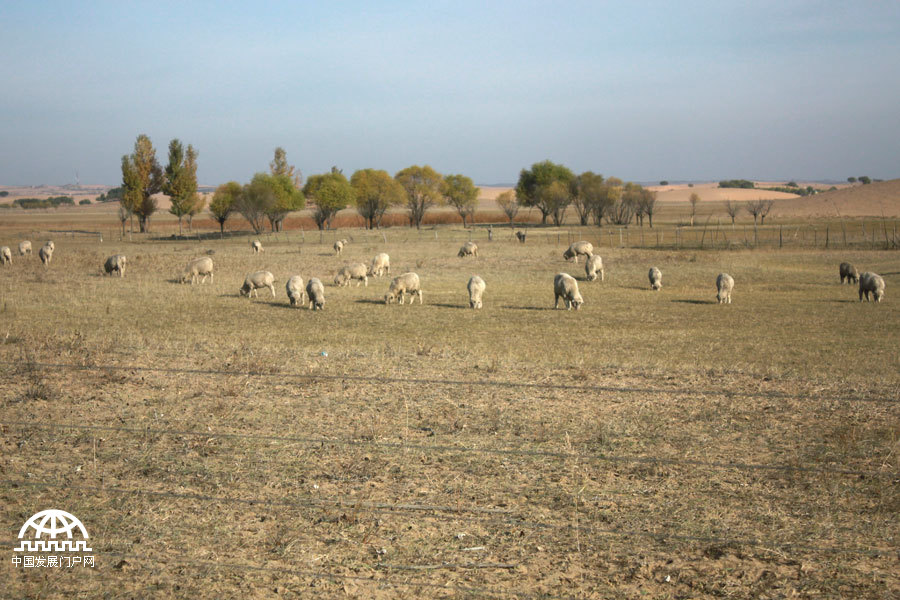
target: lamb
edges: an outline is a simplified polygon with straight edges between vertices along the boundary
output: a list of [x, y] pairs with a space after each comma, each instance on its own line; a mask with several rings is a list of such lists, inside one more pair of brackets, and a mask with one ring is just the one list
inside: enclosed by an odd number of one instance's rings
[[851, 264], [846, 262], [842, 262], [839, 267], [839, 272], [842, 285], [845, 281], [845, 277], [848, 284], [853, 283], [858, 283], [859, 279], [859, 274], [856, 268]]
[[720, 273], [716, 279], [717, 295], [717, 299], [718, 303], [731, 303], [731, 295], [734, 285], [734, 280], [728, 273]]
[[55, 245], [52, 241], [48, 241], [41, 248], [39, 251], [39, 256], [42, 262], [47, 267], [51, 261], [53, 253], [55, 249]]
[[324, 296], [324, 287], [321, 281], [316, 278], [310, 278], [307, 284], [306, 291], [310, 304], [309, 308], [313, 310], [319, 310], [324, 308], [325, 297]]
[[113, 255], [107, 258], [104, 265], [104, 270], [106, 274], [111, 276], [113, 272], [117, 272], [120, 277], [124, 277], [125, 266], [127, 261], [125, 255], [117, 254], [118, 255]]
[[462, 257], [471, 255], [477, 257], [478, 253], [477, 251], [478, 249], [476, 244], [472, 241], [468, 241], [461, 247], [458, 253], [458, 257]]
[[271, 291], [274, 299], [276, 296], [274, 285], [275, 277], [270, 271], [257, 271], [247, 276], [243, 285], [240, 289], [240, 296], [247, 295], [250, 299], [255, 292], [258, 298], [258, 289], [268, 287]]
[[578, 264], [578, 255], [583, 255], [588, 259], [593, 253], [593, 248], [592, 244], [586, 241], [580, 241], [572, 244], [569, 247], [563, 254], [565, 260], [570, 260], [574, 258], [575, 263]]
[[521, 231], [516, 231], [515, 235], [517, 239], [518, 239], [520, 243], [525, 243], [526, 239], [526, 233]]
[[19, 254], [24, 256], [24, 255], [32, 253], [32, 245], [30, 241], [26, 240], [20, 242], [18, 246]]
[[303, 305], [305, 298], [305, 294], [302, 277], [298, 275], [296, 275], [289, 278], [286, 284], [286, 292], [290, 302], [291, 306]]
[[467, 287], [469, 298], [470, 307], [474, 309], [478, 309], [482, 308], [482, 296], [486, 287], [484, 280], [479, 275], [473, 275], [468, 282]]
[[251, 243], [251, 248], [254, 252], [255, 253], [259, 253], [263, 251], [264, 250], [260, 241], [258, 240], [253, 240]]
[[567, 311], [573, 307], [577, 311], [584, 302], [584, 301], [578, 289], [577, 281], [571, 276], [565, 273], [558, 273], [554, 279], [554, 286], [555, 300], [554, 309], [558, 308], [558, 302], [560, 298], [563, 298]]
[[341, 268], [333, 280], [336, 286], [349, 286], [351, 280], [355, 279], [358, 281], [357, 286], [358, 287], [361, 281], [367, 288], [367, 283], [368, 279], [366, 266], [362, 263], [352, 263]]
[[384, 253], [378, 253], [373, 259], [367, 274], [373, 277], [379, 277], [390, 273], [390, 258], [388, 254]]
[[411, 306], [414, 302], [415, 296], [419, 296], [420, 306], [423, 302], [423, 298], [418, 275], [412, 272], [408, 272], [394, 278], [391, 283], [388, 292], [385, 296], [385, 303], [390, 304], [399, 299], [399, 304], [404, 304], [404, 295], [408, 294], [412, 297], [410, 301]]
[[345, 245], [349, 244], [349, 240], [345, 239], [336, 240], [333, 246], [336, 255], [341, 255], [343, 249]]
[[869, 297], [870, 291], [875, 302], [881, 302], [884, 296], [885, 282], [881, 276], [872, 272], [864, 272], [859, 277], [859, 300], [862, 301], [864, 294], [867, 302], [869, 301]]
[[648, 274], [650, 285], [652, 290], [658, 290], [662, 288], [661, 280], [662, 274], [660, 270], [655, 267], [651, 267]]
[[208, 257], [201, 257], [190, 261], [183, 272], [181, 278], [181, 282], [186, 283], [189, 279], [192, 286], [200, 276], [203, 276], [199, 283], [203, 285], [208, 275], [212, 284], [213, 282], [213, 271], [214, 265], [212, 259]]
[[12, 260], [12, 254], [10, 248], [7, 246], [2, 246], [0, 249], [0, 264], [11, 264]]
[[604, 272], [602, 260], [599, 255], [591, 255], [587, 260], [585, 264], [585, 270], [587, 281], [594, 281], [597, 277], [597, 273], [599, 272], [601, 281], [604, 281]]

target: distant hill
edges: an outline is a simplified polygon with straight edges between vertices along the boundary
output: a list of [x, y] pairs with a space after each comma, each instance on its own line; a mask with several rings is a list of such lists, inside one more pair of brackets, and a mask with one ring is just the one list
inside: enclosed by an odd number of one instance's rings
[[776, 202], [772, 211], [774, 215], [808, 217], [837, 217], [839, 214], [844, 217], [900, 217], [900, 179], [891, 180], [864, 185], [860, 184], [833, 191], [825, 192], [812, 196], [787, 199]]

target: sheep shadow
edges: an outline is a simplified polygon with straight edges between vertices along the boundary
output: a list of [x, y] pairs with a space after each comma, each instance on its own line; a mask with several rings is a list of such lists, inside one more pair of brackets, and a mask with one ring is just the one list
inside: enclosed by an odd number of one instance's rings
[[467, 305], [456, 304], [440, 303], [433, 303], [432, 306], [454, 309], [464, 309], [471, 310], [471, 308]]
[[355, 303], [371, 304], [376, 305], [384, 305], [385, 303], [383, 299], [379, 300], [366, 298], [364, 299], [359, 299], [355, 300]]
[[849, 303], [854, 304], [858, 302], [858, 300], [854, 299], [825, 299], [827, 300], [823, 300], [820, 302], [831, 303]]
[[674, 299], [670, 301], [676, 303], [681, 303], [699, 305], [717, 304], [717, 302], [713, 300], [705, 300], [683, 299]]
[[501, 308], [507, 309], [529, 311], [549, 311], [558, 310], [553, 307], [544, 307], [522, 306], [518, 306], [506, 305]]

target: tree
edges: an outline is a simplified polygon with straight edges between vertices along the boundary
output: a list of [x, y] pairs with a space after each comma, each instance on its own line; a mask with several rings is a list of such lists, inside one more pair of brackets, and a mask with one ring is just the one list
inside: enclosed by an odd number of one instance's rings
[[538, 193], [540, 204], [545, 207], [553, 219], [554, 225], [559, 226], [562, 224], [567, 208], [572, 201], [571, 186], [569, 183], [561, 181], [553, 181], [548, 185], [540, 187]]
[[125, 225], [126, 223], [132, 215], [131, 211], [126, 207], [124, 203], [120, 203], [118, 211], [118, 219], [120, 220], [122, 229], [122, 235], [124, 238], [125, 232]]
[[215, 220], [220, 226], [220, 234], [224, 234], [224, 225], [232, 213], [235, 209], [235, 203], [242, 192], [242, 186], [237, 182], [231, 181], [217, 187], [213, 195], [212, 200], [209, 205], [209, 210]]
[[443, 177], [429, 165], [421, 166], [414, 165], [400, 171], [394, 176], [405, 192], [409, 214], [410, 226], [420, 227], [426, 211], [433, 205], [443, 203]]
[[592, 208], [592, 214], [595, 226], [601, 227], [604, 216], [609, 222], [615, 222], [610, 217], [621, 198], [623, 189], [623, 184], [622, 180], [616, 177], [609, 177], [597, 190], [597, 199]]
[[305, 205], [305, 199], [300, 189], [301, 179], [299, 171], [287, 163], [286, 154], [283, 148], [277, 147], [275, 151], [273, 160], [270, 164], [270, 177], [267, 181], [272, 188], [276, 199], [266, 210], [265, 215], [269, 221], [273, 232], [282, 231], [284, 219], [290, 212], [303, 209]]
[[302, 177], [300, 171], [288, 163], [286, 157], [286, 151], [281, 147], [277, 147], [274, 151], [274, 156], [273, 160], [270, 164], [270, 174], [278, 176], [285, 176], [291, 179], [297, 188], [301, 187]]
[[509, 220], [510, 226], [512, 229], [514, 219], [519, 210], [519, 205], [517, 201], [515, 191], [513, 190], [508, 190], [498, 195], [496, 202]]
[[274, 176], [264, 173], [257, 173], [250, 182], [243, 187], [240, 194], [236, 197], [233, 205], [235, 210], [241, 214], [248, 222], [256, 234], [261, 233], [264, 225], [263, 220], [271, 211], [273, 206], [278, 202], [274, 182]]
[[549, 159], [542, 162], [533, 164], [531, 169], [523, 169], [520, 174], [516, 189], [517, 199], [522, 206], [538, 208], [542, 215], [542, 224], [546, 224], [547, 217], [552, 213], [551, 208], [544, 204], [544, 200], [551, 198], [551, 195], [543, 193], [544, 188], [557, 181], [571, 188], [574, 184], [575, 176], [567, 167], [553, 163]]
[[760, 224], [764, 225], [765, 218], [769, 213], [774, 204], [774, 200], [761, 200], [760, 220]]
[[197, 151], [189, 144], [186, 154], [180, 141], [176, 138], [171, 141], [169, 147], [169, 161], [165, 169], [165, 179], [161, 190], [170, 197], [171, 205], [169, 212], [178, 217], [179, 227], [179, 235], [182, 235], [182, 220], [184, 216], [189, 216], [189, 224], [194, 216], [202, 207], [202, 200], [197, 193], [198, 188], [196, 175], [197, 167]]
[[725, 211], [731, 218], [733, 228], [735, 223], [735, 219], [741, 208], [741, 205], [737, 203], [730, 200], [725, 200]]
[[696, 192], [690, 194], [689, 201], [691, 206], [690, 221], [690, 225], [694, 226], [696, 212], [698, 203], [701, 201], [700, 197]]
[[[642, 226], [643, 214], [641, 203], [641, 196], [643, 188], [638, 184], [632, 182], [628, 182], [624, 185], [621, 197], [621, 201], [629, 207], [631, 217]], [[629, 220], [622, 224], [628, 225]]]
[[603, 176], [589, 171], [587, 171], [577, 176], [575, 183], [576, 191], [572, 201], [579, 219], [581, 225], [587, 225], [588, 218], [595, 209], [596, 203], [601, 202], [606, 195]]
[[669, 184], [670, 183], [666, 180], [662, 180], [661, 182], [660, 180], [660, 186], [668, 186]]
[[852, 176], [847, 178], [847, 181], [852, 184], [853, 182], [854, 184], [857, 180], [857, 178]]
[[474, 223], [474, 213], [476, 209], [479, 190], [474, 184], [472, 179], [466, 176], [458, 174], [444, 176], [443, 192], [445, 201], [456, 209], [462, 219], [464, 227], [466, 226], [466, 216], [472, 217]]
[[757, 224], [758, 218], [765, 208], [765, 200], [757, 200], [749, 202], [745, 205], [747, 211], [753, 216], [754, 220], [754, 226], [758, 225]]
[[316, 205], [314, 217], [317, 226], [320, 230], [331, 227], [331, 222], [336, 213], [353, 202], [355, 198], [354, 190], [350, 183], [340, 170], [333, 167], [330, 173], [311, 176], [302, 190], [305, 196], [314, 200]]
[[[643, 188], [640, 190], [639, 209], [642, 215], [646, 215], [648, 217], [650, 229], [652, 226], [652, 217], [655, 210], [655, 206], [657, 197], [656, 192]], [[641, 220], [641, 226], [642, 224], [642, 218]]]
[[858, 176], [858, 181], [864, 185], [868, 185], [872, 182], [871, 178], [868, 176], [860, 176], [859, 178]]
[[403, 187], [384, 170], [364, 169], [355, 172], [352, 176], [350, 182], [355, 192], [356, 209], [365, 221], [368, 229], [379, 227], [384, 214], [391, 206], [402, 204], [406, 197]]
[[189, 209], [187, 213], [187, 218], [189, 227], [189, 231], [192, 232], [192, 221], [194, 217], [202, 211], [206, 204], [206, 198], [199, 194], [195, 194], [195, 200]]
[[140, 232], [149, 232], [150, 218], [158, 207], [153, 195], [161, 191], [163, 180], [163, 172], [156, 158], [155, 150], [149, 137], [143, 133], [137, 137], [134, 147], [133, 153], [122, 157], [122, 168], [124, 192], [122, 202], [125, 207], [130, 213], [138, 216]]

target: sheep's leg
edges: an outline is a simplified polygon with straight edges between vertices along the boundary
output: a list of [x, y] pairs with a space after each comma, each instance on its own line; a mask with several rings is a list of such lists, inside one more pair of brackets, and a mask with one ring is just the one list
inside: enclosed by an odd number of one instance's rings
[[558, 309], [559, 294], [555, 294], [555, 298], [554, 309]]
[[605, 277], [604, 270], [602, 269], [600, 270], [601, 282], [603, 282]]
[[274, 285], [270, 285], [269, 287], [272, 293], [272, 297], [275, 298], [276, 296]]
[[421, 289], [420, 291], [419, 289], [418, 294], [420, 301], [420, 305], [423, 304], [423, 295]]

